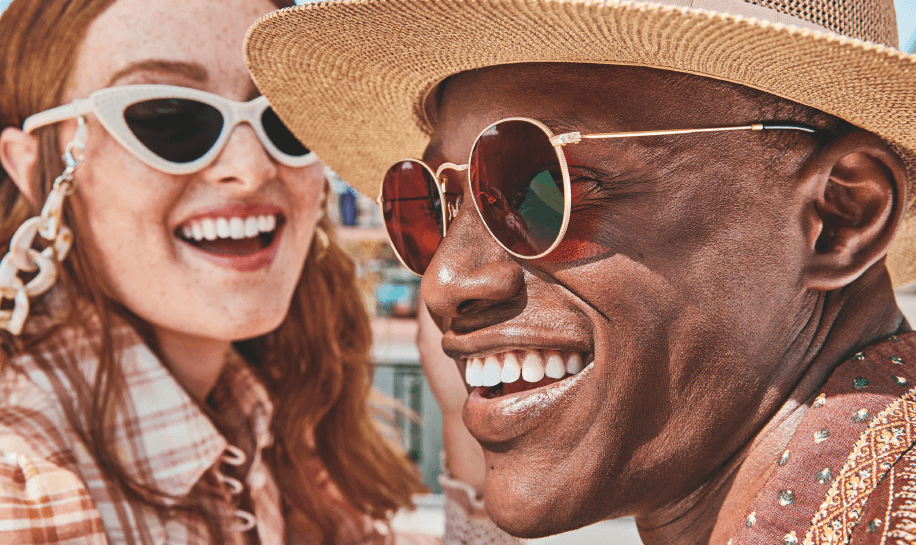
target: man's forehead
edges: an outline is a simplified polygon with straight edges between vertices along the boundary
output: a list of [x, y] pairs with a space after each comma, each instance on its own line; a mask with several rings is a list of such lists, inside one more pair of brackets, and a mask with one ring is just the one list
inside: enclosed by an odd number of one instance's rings
[[446, 80], [439, 89], [433, 135], [425, 156], [440, 156], [444, 153], [454, 159], [448, 148], [455, 141], [463, 151], [485, 127], [494, 122], [511, 117], [536, 118], [555, 132], [602, 132], [667, 129], [739, 124], [759, 121], [769, 108], [759, 93], [737, 85], [692, 75], [641, 67], [609, 65], [559, 63], [533, 63], [498, 66], [460, 73]]

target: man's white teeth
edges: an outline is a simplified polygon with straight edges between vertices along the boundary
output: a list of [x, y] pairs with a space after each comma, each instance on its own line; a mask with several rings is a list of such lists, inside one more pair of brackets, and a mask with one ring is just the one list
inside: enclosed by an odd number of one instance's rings
[[559, 379], [566, 375], [566, 365], [558, 352], [550, 352], [547, 359], [544, 369], [545, 374], [547, 377]]
[[516, 356], [512, 353], [508, 353], [503, 359], [503, 364], [501, 376], [502, 383], [511, 383], [517, 381], [521, 376], [521, 366]]
[[580, 372], [584, 367], [584, 363], [582, 358], [580, 354], [575, 353], [567, 359], [566, 367], [566, 371], [571, 374], [576, 374]]
[[501, 382], [506, 384], [515, 382], [521, 378], [530, 383], [540, 382], [545, 376], [559, 380], [568, 374], [576, 374], [584, 369], [585, 365], [582, 354], [576, 353], [564, 353], [553, 351], [530, 350], [525, 352], [521, 362], [516, 352], [512, 351], [487, 356], [483, 358], [471, 358], [467, 360], [465, 376], [466, 382], [473, 387], [482, 386], [489, 387], [496, 386]]
[[492, 355], [485, 358], [482, 371], [482, 385], [489, 387], [494, 386], [501, 382], [501, 371], [502, 365], [498, 358]]
[[466, 382], [472, 386], [482, 386], [483, 382], [482, 379], [483, 361], [477, 357], [467, 361], [466, 372]]
[[274, 214], [256, 216], [224, 218], [226, 217], [197, 219], [182, 226], [181, 233], [185, 239], [199, 241], [205, 240], [212, 241], [218, 239], [232, 239], [236, 240], [255, 237], [262, 233], [274, 232], [277, 222]]
[[529, 351], [525, 356], [522, 365], [522, 377], [525, 381], [533, 383], [542, 380], [545, 374], [543, 361], [540, 354], [535, 351]]

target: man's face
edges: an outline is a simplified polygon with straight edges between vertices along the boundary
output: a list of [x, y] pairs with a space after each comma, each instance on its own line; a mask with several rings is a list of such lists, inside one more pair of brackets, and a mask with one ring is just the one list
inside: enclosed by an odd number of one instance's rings
[[[515, 535], [531, 537], [564, 531], [606, 518], [650, 512], [688, 496], [740, 450], [784, 401], [785, 391], [803, 369], [786, 369], [780, 359], [806, 324], [806, 310], [813, 305], [800, 280], [804, 241], [801, 222], [803, 197], [794, 185], [794, 174], [814, 147], [814, 142], [798, 135], [746, 131], [616, 140], [594, 140], [564, 147], [572, 182], [572, 216], [562, 245], [544, 259], [514, 259], [489, 235], [472, 204], [463, 205], [423, 278], [422, 293], [432, 312], [451, 320], [442, 347], [464, 367], [469, 357], [556, 351], [567, 357], [575, 352], [595, 360], [579, 374], [549, 385], [501, 396], [494, 389], [475, 388], [465, 406], [465, 423], [484, 448], [487, 462], [485, 497], [491, 517]], [[435, 169], [443, 162], [465, 163], [477, 134], [491, 123], [511, 116], [539, 119], [555, 132], [591, 133], [742, 125], [779, 117], [734, 87], [701, 78], [639, 68], [585, 65], [513, 65], [474, 71], [451, 78], [442, 91], [438, 120], [424, 159]], [[450, 172], [449, 192], [467, 191], [466, 174]], [[793, 143], [788, 151], [777, 151], [766, 143], [771, 137]]]

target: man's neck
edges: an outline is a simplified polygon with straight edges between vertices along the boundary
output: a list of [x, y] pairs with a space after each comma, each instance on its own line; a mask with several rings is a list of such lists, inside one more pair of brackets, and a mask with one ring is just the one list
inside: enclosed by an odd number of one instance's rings
[[791, 346], [784, 364], [802, 370], [800, 378], [782, 392], [785, 401], [748, 444], [717, 472], [715, 476], [689, 497], [637, 518], [643, 542], [647, 545], [667, 543], [692, 544], [711, 543], [725, 545], [744, 521], [744, 517], [770, 473], [774, 462], [785, 449], [806, 413], [811, 401], [836, 367], [857, 351], [879, 339], [909, 328], [897, 306], [889, 278], [883, 266], [875, 266], [849, 287], [834, 292], [813, 294], [812, 314], [801, 334]]

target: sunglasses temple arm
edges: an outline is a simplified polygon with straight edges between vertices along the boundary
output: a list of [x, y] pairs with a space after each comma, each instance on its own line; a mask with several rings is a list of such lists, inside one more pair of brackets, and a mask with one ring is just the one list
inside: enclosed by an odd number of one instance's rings
[[622, 138], [646, 136], [659, 136], [711, 132], [751, 130], [755, 131], [770, 130], [794, 130], [812, 133], [817, 132], [813, 129], [808, 127], [793, 125], [774, 125], [758, 123], [750, 125], [727, 127], [665, 130], [657, 131], [644, 131], [611, 133], [583, 134], [576, 132], [572, 132], [555, 135], [550, 137], [551, 144], [560, 146], [571, 143], [577, 143], [584, 139], [601, 139]]
[[91, 105], [89, 99], [79, 99], [71, 103], [40, 112], [29, 117], [25, 121], [23, 125], [23, 131], [29, 133], [41, 127], [85, 115], [91, 112]]

